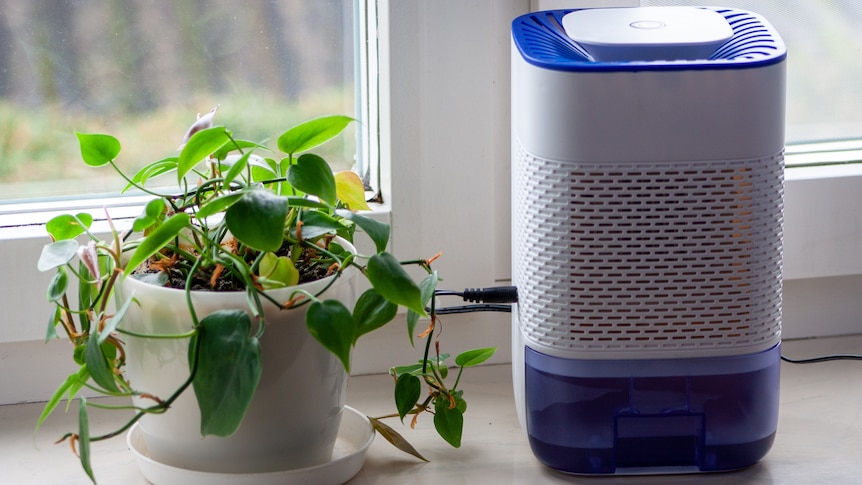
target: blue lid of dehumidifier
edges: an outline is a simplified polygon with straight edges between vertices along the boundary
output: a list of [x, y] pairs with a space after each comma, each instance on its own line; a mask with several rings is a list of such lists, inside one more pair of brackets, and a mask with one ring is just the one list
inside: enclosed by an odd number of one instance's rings
[[546, 69], [566, 71], [621, 71], [734, 68], [759, 67], [780, 62], [786, 57], [786, 48], [776, 30], [759, 15], [744, 10], [716, 7], [635, 7], [627, 8], [564, 10], [536, 12], [518, 17], [511, 26], [514, 43], [522, 56], [528, 63]]

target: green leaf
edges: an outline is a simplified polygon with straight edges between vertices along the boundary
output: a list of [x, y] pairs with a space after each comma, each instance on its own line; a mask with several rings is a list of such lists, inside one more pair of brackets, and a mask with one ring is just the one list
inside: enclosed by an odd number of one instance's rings
[[289, 183], [295, 188], [305, 193], [317, 196], [319, 199], [333, 206], [337, 203], [337, 193], [335, 179], [331, 169], [326, 161], [318, 155], [310, 154], [304, 154], [297, 159], [296, 163], [288, 168], [286, 176]]
[[[212, 153], [213, 157], [220, 160], [224, 160], [230, 152], [239, 149], [244, 149], [248, 148], [255, 149], [269, 150], [268, 147], [252, 141], [239, 139], [225, 145]], [[250, 154], [250, 151], [245, 152]]]
[[76, 345], [73, 350], [73, 358], [74, 362], [80, 366], [85, 366], [86, 364], [85, 360], [86, 342], [81, 344]]
[[382, 436], [389, 442], [398, 449], [419, 459], [425, 462], [429, 461], [416, 450], [406, 439], [393, 429], [378, 419], [376, 418], [369, 418], [370, 421], [374, 430]]
[[[251, 169], [252, 181], [257, 182], [262, 182], [271, 180], [277, 177], [275, 170], [261, 166], [253, 164]], [[270, 158], [265, 160], [271, 160]]]
[[346, 371], [350, 373], [350, 352], [353, 342], [354, 329], [353, 324], [353, 319], [349, 310], [341, 303], [335, 300], [327, 300], [325, 301], [316, 301], [311, 304], [306, 314], [306, 324], [312, 336], [341, 361]]
[[190, 223], [190, 216], [185, 213], [177, 213], [172, 216], [157, 228], [144, 239], [142, 241], [130, 258], [125, 271], [126, 276], [133, 271], [145, 261], [163, 248], [177, 237], [183, 229], [189, 227]]
[[432, 374], [435, 372], [439, 373], [441, 378], [445, 380], [448, 375], [448, 367], [443, 362], [450, 357], [448, 353], [442, 353], [437, 356], [433, 356], [430, 358], [421, 360], [420, 362], [426, 369], [426, 374]]
[[98, 332], [92, 332], [87, 341], [84, 356], [85, 362], [94, 381], [105, 390], [112, 392], [120, 392], [115, 379], [115, 375], [102, 346], [100, 345]]
[[69, 375], [65, 381], [57, 388], [45, 405], [37, 421], [34, 431], [35, 434], [47, 418], [59, 404], [65, 395], [68, 402], [71, 402], [89, 378], [89, 374], [86, 366], [82, 366], [76, 374]]
[[37, 269], [42, 272], [48, 271], [65, 265], [75, 257], [79, 246], [78, 242], [74, 240], [61, 240], [44, 246], [37, 264]]
[[462, 416], [466, 411], [467, 407], [467, 403], [463, 398], [463, 391], [459, 391], [455, 392], [454, 395], [456, 404], [456, 408], [462, 413]]
[[446, 379], [448, 375], [448, 370], [450, 369], [446, 366], [436, 366], [436, 369], [442, 379]]
[[248, 165], [250, 154], [251, 156], [252, 151], [247, 151], [234, 163], [230, 167], [226, 175], [223, 176], [225, 185], [229, 185], [241, 172], [245, 170]]
[[121, 149], [120, 143], [114, 136], [103, 134], [89, 134], [76, 132], [83, 161], [88, 165], [94, 167], [99, 167], [107, 164], [113, 161], [118, 155]]
[[95, 479], [91, 464], [90, 455], [90, 443], [89, 422], [87, 410], [87, 400], [81, 395], [79, 407], [79, 415], [78, 450], [80, 461], [85, 472], [95, 484]]
[[239, 200], [244, 194], [244, 192], [234, 192], [216, 197], [209, 200], [201, 206], [196, 215], [200, 219], [205, 219], [212, 215], [226, 210]]
[[[197, 370], [192, 383], [201, 413], [201, 434], [225, 437], [234, 433], [239, 426], [257, 388], [262, 371], [260, 348], [257, 338], [250, 335], [251, 323], [249, 316], [242, 310], [219, 310], [201, 320], [198, 334], [190, 344], [190, 353], [199, 345]], [[195, 357], [190, 355], [190, 362]]]
[[416, 376], [409, 374], [400, 374], [397, 379], [395, 386], [394, 395], [396, 406], [400, 418], [403, 423], [404, 418], [414, 407], [417, 404], [421, 394], [421, 380]]
[[347, 219], [352, 221], [364, 231], [372, 240], [376, 247], [377, 253], [382, 253], [386, 248], [388, 244], [390, 233], [390, 226], [384, 223], [365, 216], [342, 209], [337, 211], [337, 214]]
[[51, 340], [57, 337], [56, 327], [59, 323], [62, 315], [61, 307], [55, 305], [48, 322], [45, 341], [46, 343]]
[[160, 272], [154, 273], [146, 273], [136, 274], [130, 275], [130, 277], [143, 283], [154, 286], [159, 287], [165, 286], [169, 279], [168, 275], [164, 272]]
[[99, 344], [103, 343], [117, 327], [121, 322], [123, 317], [130, 305], [134, 300], [134, 293], [133, 291], [120, 307], [106, 323], [99, 335]]
[[[132, 182], [139, 185], [145, 185], [149, 179], [168, 173], [177, 169], [178, 165], [178, 157], [169, 157], [151, 163], [138, 170], [132, 178]], [[125, 192], [134, 186], [134, 184], [130, 183], [122, 190]]]
[[388, 253], [384, 252], [371, 257], [368, 262], [366, 270], [366, 275], [374, 288], [386, 299], [396, 304], [404, 306], [422, 316], [426, 316], [420, 289], [409, 276], [395, 257]]
[[282, 246], [288, 210], [286, 197], [279, 196], [266, 189], [255, 189], [243, 193], [242, 197], [227, 209], [225, 220], [229, 229], [235, 238], [244, 244], [256, 250], [275, 252]]
[[183, 147], [178, 160], [178, 178], [180, 180], [200, 162], [223, 147], [229, 140], [227, 130], [222, 126], [217, 126], [197, 131]]
[[301, 227], [301, 234], [303, 239], [312, 240], [322, 235], [331, 234], [340, 234], [343, 238], [346, 234], [346, 227], [337, 220], [325, 213], [315, 210], [303, 211], [301, 215], [302, 226]]
[[437, 356], [433, 356], [428, 359], [422, 359], [427, 362], [433, 365], [437, 365], [438, 366], [443, 364], [451, 355], [447, 353], [442, 353]]
[[496, 348], [481, 348], [477, 349], [472, 349], [464, 352], [456, 356], [455, 362], [458, 366], [465, 367], [470, 367], [478, 365], [486, 361], [496, 352]]
[[330, 209], [330, 206], [315, 200], [304, 197], [292, 196], [287, 196], [288, 201], [288, 205], [292, 207], [304, 208], [308, 208], [328, 210]]
[[167, 209], [166, 202], [162, 199], [153, 199], [147, 203], [142, 214], [137, 217], [133, 223], [133, 231], [138, 232], [142, 232], [158, 222]]
[[356, 331], [354, 338], [354, 345], [358, 338], [379, 328], [385, 325], [394, 319], [397, 314], [398, 307], [381, 296], [379, 292], [372, 288], [365, 291], [359, 298], [354, 307], [353, 313], [354, 327]]
[[68, 275], [63, 266], [57, 268], [57, 272], [50, 283], [48, 289], [47, 297], [49, 302], [53, 302], [61, 299], [65, 293], [68, 287]]
[[328, 116], [307, 121], [292, 128], [283, 133], [277, 140], [278, 146], [281, 151], [288, 154], [295, 154], [309, 150], [326, 142], [340, 134], [353, 119], [346, 116]]
[[294, 286], [299, 282], [300, 276], [299, 272], [296, 268], [291, 259], [285, 256], [278, 256], [274, 253], [267, 251], [261, 259], [259, 269], [260, 277], [257, 281], [266, 289], [273, 289]]
[[89, 213], [79, 213], [73, 216], [68, 214], [57, 216], [53, 218], [46, 223], [46, 230], [52, 237], [56, 241], [68, 239], [72, 239], [82, 234], [92, 226], [93, 218]]
[[399, 376], [406, 373], [414, 375], [421, 375], [422, 373], [423, 363], [414, 364], [403, 366], [395, 366], [390, 369], [389, 374], [395, 376]]
[[434, 425], [439, 435], [452, 446], [456, 448], [460, 448], [463, 428], [463, 413], [457, 406], [450, 409], [450, 402], [444, 398], [438, 398], [435, 403]]

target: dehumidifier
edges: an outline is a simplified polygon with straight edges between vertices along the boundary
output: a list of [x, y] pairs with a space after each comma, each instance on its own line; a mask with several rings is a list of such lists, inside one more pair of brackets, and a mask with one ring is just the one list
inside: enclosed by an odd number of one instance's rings
[[774, 29], [759, 15], [730, 8], [648, 7], [536, 12], [517, 18], [512, 25], [512, 185], [513, 279], [520, 297], [513, 315], [513, 373], [518, 414], [536, 458], [553, 469], [580, 474], [606, 474], [717, 471], [742, 468], [762, 460], [777, 432], [781, 319], [785, 47]]

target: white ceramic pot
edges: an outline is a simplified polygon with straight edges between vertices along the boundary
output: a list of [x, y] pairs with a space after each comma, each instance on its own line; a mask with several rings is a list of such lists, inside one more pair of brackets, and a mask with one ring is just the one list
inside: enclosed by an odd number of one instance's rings
[[[200, 414], [193, 390], [190, 386], [165, 414], [145, 416], [140, 420], [140, 428], [151, 458], [163, 464], [193, 470], [227, 473], [268, 472], [302, 468], [326, 462], [331, 458], [345, 402], [347, 376], [339, 360], [324, 348], [308, 333], [305, 323], [305, 306], [290, 310], [282, 310], [264, 300], [267, 327], [261, 341], [263, 369], [258, 389], [237, 432], [230, 437], [202, 436], [200, 432]], [[165, 399], [187, 379], [189, 372], [187, 353], [189, 340], [144, 339], [126, 336], [127, 375], [133, 387]], [[138, 333], [187, 333], [192, 327], [183, 290], [155, 287], [127, 277], [118, 290], [124, 295], [133, 293], [140, 305], [131, 305], [121, 324]], [[217, 310], [248, 307], [244, 293], [206, 292], [201, 291], [191, 294], [199, 319]], [[356, 299], [354, 285], [356, 271], [350, 268], [322, 296], [339, 299], [351, 309]], [[313, 294], [328, 283], [329, 278], [300, 286]], [[277, 301], [286, 301], [294, 288], [270, 291]], [[136, 398], [135, 403], [140, 406], [153, 406], [152, 400]], [[346, 247], [353, 247], [344, 241], [339, 242]]]

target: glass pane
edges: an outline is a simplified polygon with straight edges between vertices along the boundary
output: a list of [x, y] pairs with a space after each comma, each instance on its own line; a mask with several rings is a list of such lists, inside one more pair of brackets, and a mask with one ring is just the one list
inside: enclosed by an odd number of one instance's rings
[[[862, 78], [862, 63], [859, 58], [862, 47], [862, 2], [855, 0], [801, 0], [797, 1], [775, 0], [723, 0], [715, 3], [722, 6], [739, 8], [757, 13], [766, 18], [779, 32], [788, 49], [787, 74], [787, 124], [786, 137], [788, 144], [817, 141], [837, 140], [862, 137], [862, 114], [858, 108], [862, 102], [862, 91], [859, 86]], [[704, 5], [704, 1], [690, 0], [642, 0], [641, 5]]]
[[[225, 0], [0, 0], [0, 200], [111, 192], [123, 187], [110, 169], [91, 169], [81, 163], [74, 131], [115, 134], [124, 146], [117, 162], [128, 174], [150, 161], [177, 154], [183, 134], [198, 114], [220, 106], [215, 122], [228, 126], [238, 138], [273, 142], [282, 131], [301, 120], [332, 114], [354, 115], [354, 39], [353, 2], [341, 0], [279, 0], [263, 1]], [[355, 139], [347, 132], [325, 148], [327, 159], [338, 169], [351, 168], [354, 162]]]

